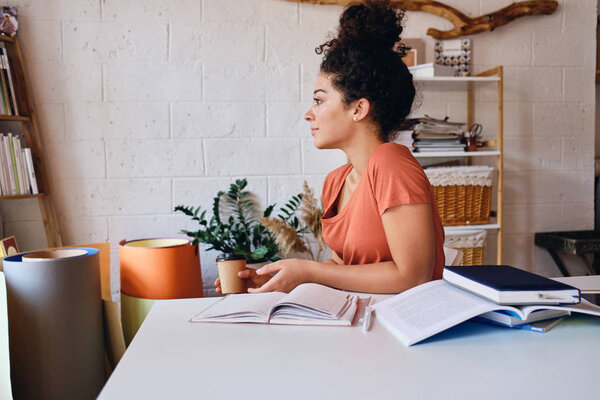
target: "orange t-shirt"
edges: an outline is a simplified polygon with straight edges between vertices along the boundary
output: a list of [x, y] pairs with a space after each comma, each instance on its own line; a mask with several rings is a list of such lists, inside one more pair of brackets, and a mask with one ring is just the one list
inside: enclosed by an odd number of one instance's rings
[[399, 205], [425, 203], [431, 204], [435, 236], [435, 261], [432, 279], [441, 279], [444, 262], [444, 231], [435, 204], [432, 187], [422, 168], [406, 147], [395, 143], [383, 143], [374, 150], [368, 161], [366, 170], [360, 179], [354, 192], [344, 208], [336, 214], [337, 204], [346, 178], [352, 169], [352, 164], [347, 164], [329, 173], [325, 180], [322, 195], [325, 209], [322, 221], [322, 228], [324, 240], [346, 265], [359, 265], [393, 260], [386, 237], [381, 217], [387, 209]]

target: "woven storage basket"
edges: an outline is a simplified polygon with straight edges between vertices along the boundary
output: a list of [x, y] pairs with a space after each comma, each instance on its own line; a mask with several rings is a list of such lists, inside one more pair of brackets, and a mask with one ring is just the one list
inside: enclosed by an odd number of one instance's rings
[[463, 253], [463, 257], [460, 265], [483, 265], [485, 241], [487, 233], [483, 230], [466, 230], [464, 231], [446, 232], [444, 246], [462, 251]]
[[433, 187], [436, 204], [443, 225], [454, 225], [485, 224], [490, 222], [490, 216], [493, 168], [486, 166], [468, 166], [466, 167], [453, 167], [429, 168], [425, 171]]

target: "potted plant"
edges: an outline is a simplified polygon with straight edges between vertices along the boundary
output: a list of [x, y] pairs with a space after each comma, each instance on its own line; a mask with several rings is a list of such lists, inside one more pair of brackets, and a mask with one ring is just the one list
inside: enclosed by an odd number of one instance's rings
[[[257, 219], [256, 203], [252, 198], [250, 192], [246, 190], [247, 179], [240, 179], [232, 183], [227, 192], [219, 191], [213, 200], [212, 210], [213, 214], [209, 221], [206, 217], [207, 210], [179, 205], [175, 207], [175, 211], [184, 213], [199, 223], [200, 227], [197, 231], [181, 230], [187, 236], [193, 238], [193, 244], [204, 243], [209, 245], [208, 250], [214, 249], [224, 253], [231, 253], [245, 256], [248, 264], [262, 263], [277, 260], [278, 247], [274, 237]], [[274, 203], [268, 206], [262, 214], [262, 218], [269, 218], [275, 207]]]

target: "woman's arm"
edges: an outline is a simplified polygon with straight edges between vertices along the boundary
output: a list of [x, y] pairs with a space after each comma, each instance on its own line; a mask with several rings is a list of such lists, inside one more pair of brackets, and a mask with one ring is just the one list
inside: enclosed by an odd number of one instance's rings
[[321, 263], [307, 260], [293, 259], [281, 260], [263, 267], [256, 271], [260, 275], [279, 272], [260, 288], [249, 289], [249, 292], [289, 291], [301, 283], [311, 282], [318, 283], [345, 290], [375, 293], [397, 293], [428, 281], [432, 275], [435, 257], [435, 242], [432, 216], [430, 204], [411, 204], [392, 207], [382, 215], [382, 220], [393, 261], [361, 265], [340, 265], [336, 263], [336, 255], [332, 253], [332, 259]]

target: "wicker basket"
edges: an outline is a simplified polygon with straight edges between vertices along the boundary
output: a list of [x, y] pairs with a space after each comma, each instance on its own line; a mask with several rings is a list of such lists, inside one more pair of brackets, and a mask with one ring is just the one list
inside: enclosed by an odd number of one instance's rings
[[464, 231], [446, 232], [444, 246], [462, 251], [463, 253], [463, 257], [460, 265], [483, 265], [484, 259], [484, 253], [485, 241], [487, 233], [483, 230], [470, 230]]
[[485, 166], [470, 166], [464, 167], [429, 168], [425, 171], [433, 187], [436, 204], [443, 225], [458, 225], [481, 224], [489, 223], [490, 219], [492, 188], [492, 168]]

